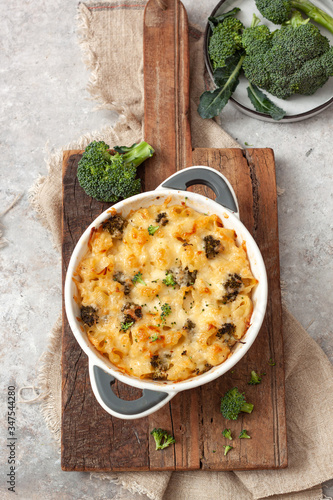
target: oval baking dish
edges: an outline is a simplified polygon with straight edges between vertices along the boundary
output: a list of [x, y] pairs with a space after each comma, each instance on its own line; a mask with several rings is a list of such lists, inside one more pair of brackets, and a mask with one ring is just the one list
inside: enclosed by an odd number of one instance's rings
[[[124, 419], [132, 419], [144, 417], [164, 406], [178, 392], [200, 386], [213, 380], [227, 372], [245, 355], [257, 336], [264, 318], [267, 300], [267, 279], [265, 267], [260, 251], [253, 238], [239, 219], [237, 199], [231, 185], [224, 176], [212, 168], [197, 165], [178, 172], [167, 179], [154, 191], [139, 194], [115, 204], [113, 208], [124, 217], [134, 210], [152, 205], [162, 205], [166, 199], [171, 197], [170, 205], [183, 203], [186, 197], [186, 205], [198, 212], [218, 215], [225, 228], [234, 230], [237, 235], [237, 244], [245, 243], [252, 274], [259, 281], [252, 294], [253, 310], [249, 327], [242, 339], [242, 343], [238, 342], [233, 348], [231, 356], [222, 363], [212, 368], [208, 372], [178, 382], [141, 379], [123, 373], [95, 348], [90, 342], [80, 320], [80, 309], [73, 297], [78, 293], [73, 277], [78, 264], [87, 252], [91, 230], [99, 226], [110, 217], [110, 210], [107, 210], [94, 220], [81, 237], [74, 250], [69, 263], [64, 288], [66, 314], [74, 336], [89, 359], [89, 371], [92, 388], [97, 400], [104, 409], [113, 416]], [[142, 397], [133, 401], [123, 401], [112, 392], [111, 385], [115, 378], [126, 384], [142, 389], [143, 393]], [[198, 194], [185, 190], [195, 184], [203, 184], [208, 186], [217, 194], [214, 201]]]

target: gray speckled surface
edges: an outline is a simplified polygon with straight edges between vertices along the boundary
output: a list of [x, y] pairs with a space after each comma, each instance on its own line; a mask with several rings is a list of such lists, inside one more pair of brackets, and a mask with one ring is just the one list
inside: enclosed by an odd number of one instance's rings
[[[48, 232], [41, 226], [28, 202], [28, 191], [37, 176], [46, 174], [45, 158], [48, 148], [58, 148], [87, 132], [98, 129], [115, 121], [115, 115], [107, 111], [94, 111], [95, 103], [90, 101], [86, 88], [89, 75], [83, 64], [75, 33], [76, 0], [25, 0], [0, 3], [1, 35], [1, 164], [0, 213], [4, 210], [19, 193], [24, 193], [18, 204], [1, 220], [8, 245], [0, 251], [1, 286], [1, 377], [2, 383], [1, 400], [5, 403], [5, 388], [12, 383], [18, 387], [33, 385], [36, 379], [36, 366], [43, 351], [48, 334], [58, 316], [61, 304], [60, 257], [53, 248]], [[286, 190], [279, 200], [279, 224], [282, 279], [285, 283], [284, 298], [288, 307], [332, 360], [333, 346], [331, 323], [332, 299], [332, 199], [333, 107], [307, 121], [288, 125], [264, 123], [247, 117], [228, 104], [222, 119], [223, 127], [242, 144], [246, 142], [257, 147], [271, 147], [275, 150], [278, 186]], [[59, 453], [40, 413], [38, 404], [17, 407], [17, 477], [17, 497], [24, 499], [137, 499], [142, 497], [125, 492], [116, 485], [89, 479], [89, 474], [61, 472]], [[200, 2], [184, 0], [191, 21], [203, 25], [215, 2], [211, 0]], [[3, 410], [1, 422], [1, 473], [0, 498], [11, 498], [5, 483], [7, 453], [4, 444], [8, 433]], [[333, 494], [333, 481], [325, 487], [326, 494]]]

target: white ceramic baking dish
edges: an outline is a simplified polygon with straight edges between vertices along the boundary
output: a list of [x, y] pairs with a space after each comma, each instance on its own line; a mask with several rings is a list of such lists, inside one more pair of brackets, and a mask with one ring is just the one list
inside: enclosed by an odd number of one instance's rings
[[[173, 198], [169, 205], [178, 204], [185, 201], [188, 206], [202, 213], [217, 214], [222, 220], [224, 227], [235, 229], [237, 236], [237, 241], [240, 245], [245, 240], [252, 273], [259, 282], [254, 291], [252, 297], [254, 307], [249, 328], [242, 339], [242, 343], [238, 343], [234, 346], [232, 355], [226, 361], [203, 374], [180, 382], [144, 380], [123, 373], [96, 350], [83, 331], [79, 319], [81, 311], [73, 298], [77, 291], [72, 277], [78, 264], [87, 251], [87, 246], [92, 227], [97, 227], [111, 215], [109, 209], [97, 217], [85, 231], [75, 247], [68, 266], [64, 289], [66, 314], [74, 336], [89, 359], [89, 371], [92, 388], [98, 402], [109, 414], [122, 419], [132, 419], [144, 417], [158, 410], [180, 391], [194, 388], [210, 382], [230, 370], [247, 352], [257, 336], [264, 318], [267, 300], [267, 279], [265, 267], [259, 248], [248, 231], [239, 219], [238, 203], [234, 192], [228, 180], [216, 170], [203, 166], [195, 166], [180, 171], [170, 177], [155, 190], [137, 195], [115, 204], [114, 208], [125, 217], [133, 210], [153, 204], [162, 204], [168, 196]], [[142, 398], [132, 401], [123, 401], [112, 392], [112, 384], [115, 378], [126, 384], [143, 390]], [[203, 184], [209, 186], [216, 194], [215, 201], [200, 195], [185, 190], [193, 184]]]

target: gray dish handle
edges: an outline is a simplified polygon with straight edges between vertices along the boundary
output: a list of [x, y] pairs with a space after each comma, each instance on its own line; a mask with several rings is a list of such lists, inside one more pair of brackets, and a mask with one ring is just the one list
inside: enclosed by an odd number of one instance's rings
[[114, 394], [112, 388], [115, 378], [100, 368], [89, 361], [89, 371], [91, 384], [95, 397], [102, 407], [110, 414], [121, 419], [135, 419], [144, 417], [156, 411], [169, 402], [175, 394], [170, 394], [163, 392], [143, 389], [143, 394], [139, 399], [131, 401], [122, 400]]
[[216, 195], [215, 201], [221, 205], [235, 213], [236, 216], [239, 217], [239, 210], [237, 198], [231, 185], [225, 176], [224, 176], [218, 171], [206, 166], [194, 166], [178, 171], [163, 182], [159, 187], [186, 191], [187, 188], [193, 185], [200, 184], [206, 185], [212, 189]]

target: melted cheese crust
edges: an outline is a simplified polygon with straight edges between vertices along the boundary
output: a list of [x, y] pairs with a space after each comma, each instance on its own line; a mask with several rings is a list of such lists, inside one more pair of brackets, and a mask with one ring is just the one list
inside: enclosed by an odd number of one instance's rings
[[[206, 215], [189, 208], [186, 204], [169, 206], [170, 200], [166, 200], [163, 205], [154, 205], [131, 212], [127, 218], [127, 224], [118, 240], [102, 225], [91, 233], [89, 249], [76, 270], [75, 279], [79, 295], [76, 299], [80, 307], [84, 307], [97, 312], [93, 324], [82, 322], [91, 343], [115, 365], [122, 371], [135, 377], [179, 381], [198, 375], [225, 361], [231, 354], [233, 345], [241, 339], [248, 328], [253, 308], [251, 294], [257, 280], [252, 276], [245, 245], [237, 246], [235, 231], [224, 228], [218, 215]], [[217, 242], [211, 254], [208, 246], [210, 237]], [[159, 227], [153, 234], [149, 234], [149, 226]], [[139, 281], [134, 280], [137, 274]]]

